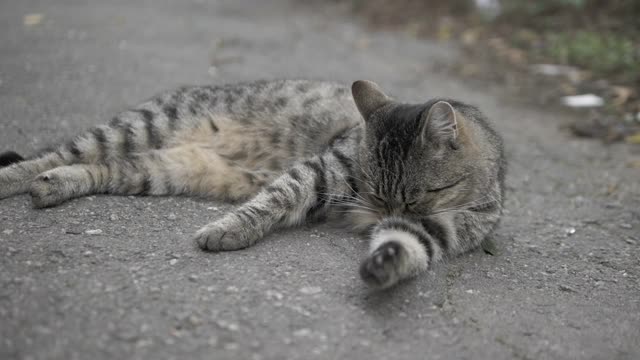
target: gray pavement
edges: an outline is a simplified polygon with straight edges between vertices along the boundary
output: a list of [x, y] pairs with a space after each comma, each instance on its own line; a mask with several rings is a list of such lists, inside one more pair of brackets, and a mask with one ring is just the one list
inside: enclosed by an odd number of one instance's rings
[[[640, 171], [628, 165], [639, 150], [623, 145], [608, 146], [569, 137], [562, 127], [568, 115], [518, 103], [491, 86], [471, 85], [434, 70], [433, 63], [450, 61], [458, 55], [453, 48], [392, 33], [371, 33], [329, 5], [303, 5], [282, 0], [154, 1], [21, 0], [0, 2], [0, 148], [26, 153], [60, 141], [164, 89], [183, 84], [223, 83], [262, 78], [318, 78], [349, 82], [361, 78], [374, 80], [403, 100], [421, 100], [445, 95], [478, 105], [505, 136], [510, 164], [507, 209], [501, 228], [494, 237], [500, 251], [496, 257], [477, 251], [440, 265], [423, 277], [382, 293], [369, 292], [357, 276], [357, 266], [367, 244], [363, 239], [325, 224], [275, 233], [251, 249], [217, 254], [199, 252], [189, 239], [193, 232], [228, 209], [230, 205], [189, 198], [88, 197], [46, 210], [33, 210], [26, 195], [0, 201], [0, 359], [192, 359], [640, 359]], [[25, 14], [43, 14], [40, 24], [24, 25]], [[102, 230], [91, 236], [86, 230]]]

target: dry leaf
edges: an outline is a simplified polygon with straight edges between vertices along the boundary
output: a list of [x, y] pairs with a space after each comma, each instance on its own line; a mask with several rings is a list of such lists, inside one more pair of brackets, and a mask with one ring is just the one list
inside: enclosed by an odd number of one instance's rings
[[453, 28], [451, 24], [447, 21], [443, 21], [440, 25], [437, 32], [437, 39], [440, 41], [446, 41], [450, 40], [453, 34]]
[[464, 45], [468, 46], [475, 45], [477, 42], [480, 36], [480, 29], [476, 28], [472, 28], [464, 31], [461, 36], [461, 40]]
[[626, 137], [625, 140], [627, 143], [632, 144], [640, 144], [640, 132], [638, 132], [634, 134]]
[[479, 74], [481, 70], [479, 66], [477, 64], [471, 63], [466, 63], [461, 66], [459, 71], [462, 76], [466, 77], [475, 76]]
[[27, 26], [33, 26], [37, 25], [41, 23], [44, 17], [44, 15], [39, 13], [31, 13], [33, 14], [28, 14], [24, 16], [23, 21], [24, 25]]
[[631, 168], [640, 169], [640, 159], [635, 159], [637, 160], [633, 160], [627, 163], [627, 167]]
[[506, 56], [509, 62], [514, 65], [518, 66], [526, 64], [527, 60], [525, 52], [519, 49], [513, 48], [508, 48], [506, 51]]
[[618, 86], [612, 86], [611, 89], [613, 96], [612, 103], [616, 106], [620, 106], [626, 103], [633, 94], [633, 89], [629, 88], [630, 87]]

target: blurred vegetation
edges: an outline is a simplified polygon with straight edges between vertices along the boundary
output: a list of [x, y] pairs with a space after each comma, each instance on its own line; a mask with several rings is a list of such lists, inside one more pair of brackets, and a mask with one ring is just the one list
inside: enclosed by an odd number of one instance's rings
[[448, 69], [466, 77], [483, 79], [502, 83], [529, 99], [544, 104], [551, 102], [560, 103], [562, 97], [583, 94], [594, 94], [604, 100], [604, 106], [590, 109], [580, 121], [568, 126], [574, 135], [599, 138], [608, 141], [625, 140], [630, 143], [640, 143], [640, 0], [374, 0], [336, 0], [350, 5], [356, 13], [364, 16], [374, 28], [393, 28], [417, 37], [427, 37], [439, 40], [457, 40], [465, 50], [458, 63], [444, 65]]
[[504, 31], [515, 28], [527, 29], [538, 35], [523, 41], [515, 36], [511, 37], [512, 44], [529, 51], [534, 58], [555, 63], [578, 66], [592, 72], [595, 76], [612, 77], [616, 80], [631, 84], [640, 85], [640, 1], [636, 0], [547, 0], [537, 1], [515, 0], [501, 0], [502, 13], [490, 22]]
[[500, 36], [512, 46], [525, 51], [529, 60], [533, 62], [545, 62], [582, 67], [597, 77], [602, 76], [631, 85], [640, 86], [640, 0], [509, 0], [477, 1], [481, 3], [491, 3], [499, 5], [491, 11], [485, 11], [472, 0], [351, 0], [355, 10], [365, 14], [373, 24], [385, 26], [410, 26], [410, 31], [420, 35], [447, 38], [470, 28], [480, 28], [490, 36]]

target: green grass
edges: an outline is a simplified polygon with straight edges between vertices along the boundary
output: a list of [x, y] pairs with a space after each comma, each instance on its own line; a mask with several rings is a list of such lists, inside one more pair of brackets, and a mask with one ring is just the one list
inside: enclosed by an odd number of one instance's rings
[[557, 63], [575, 65], [590, 70], [594, 75], [639, 78], [640, 74], [640, 50], [631, 39], [622, 35], [610, 33], [602, 33], [586, 30], [572, 32], [547, 33], [545, 44], [541, 50], [544, 55]]

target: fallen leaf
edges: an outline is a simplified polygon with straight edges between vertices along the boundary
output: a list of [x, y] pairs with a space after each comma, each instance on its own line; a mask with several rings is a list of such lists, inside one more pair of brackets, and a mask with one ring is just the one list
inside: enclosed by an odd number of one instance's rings
[[442, 21], [439, 25], [438, 29], [437, 30], [437, 39], [440, 41], [447, 41], [451, 39], [453, 35], [453, 26], [450, 21]]
[[626, 137], [625, 140], [627, 143], [632, 144], [640, 144], [640, 132], [638, 132], [634, 134]]
[[476, 28], [472, 28], [464, 31], [461, 35], [461, 40], [464, 45], [468, 46], [475, 45], [477, 42], [480, 36], [480, 29]]
[[37, 25], [41, 23], [44, 17], [44, 15], [40, 13], [31, 13], [33, 14], [28, 14], [24, 16], [23, 21], [24, 25], [27, 26], [33, 26]]
[[627, 163], [627, 167], [632, 168], [640, 169], [640, 159], [636, 160], [633, 160]]
[[612, 103], [616, 106], [620, 106], [626, 103], [633, 94], [633, 89], [629, 88], [630, 87], [618, 86], [613, 86], [611, 87], [612, 95]]

